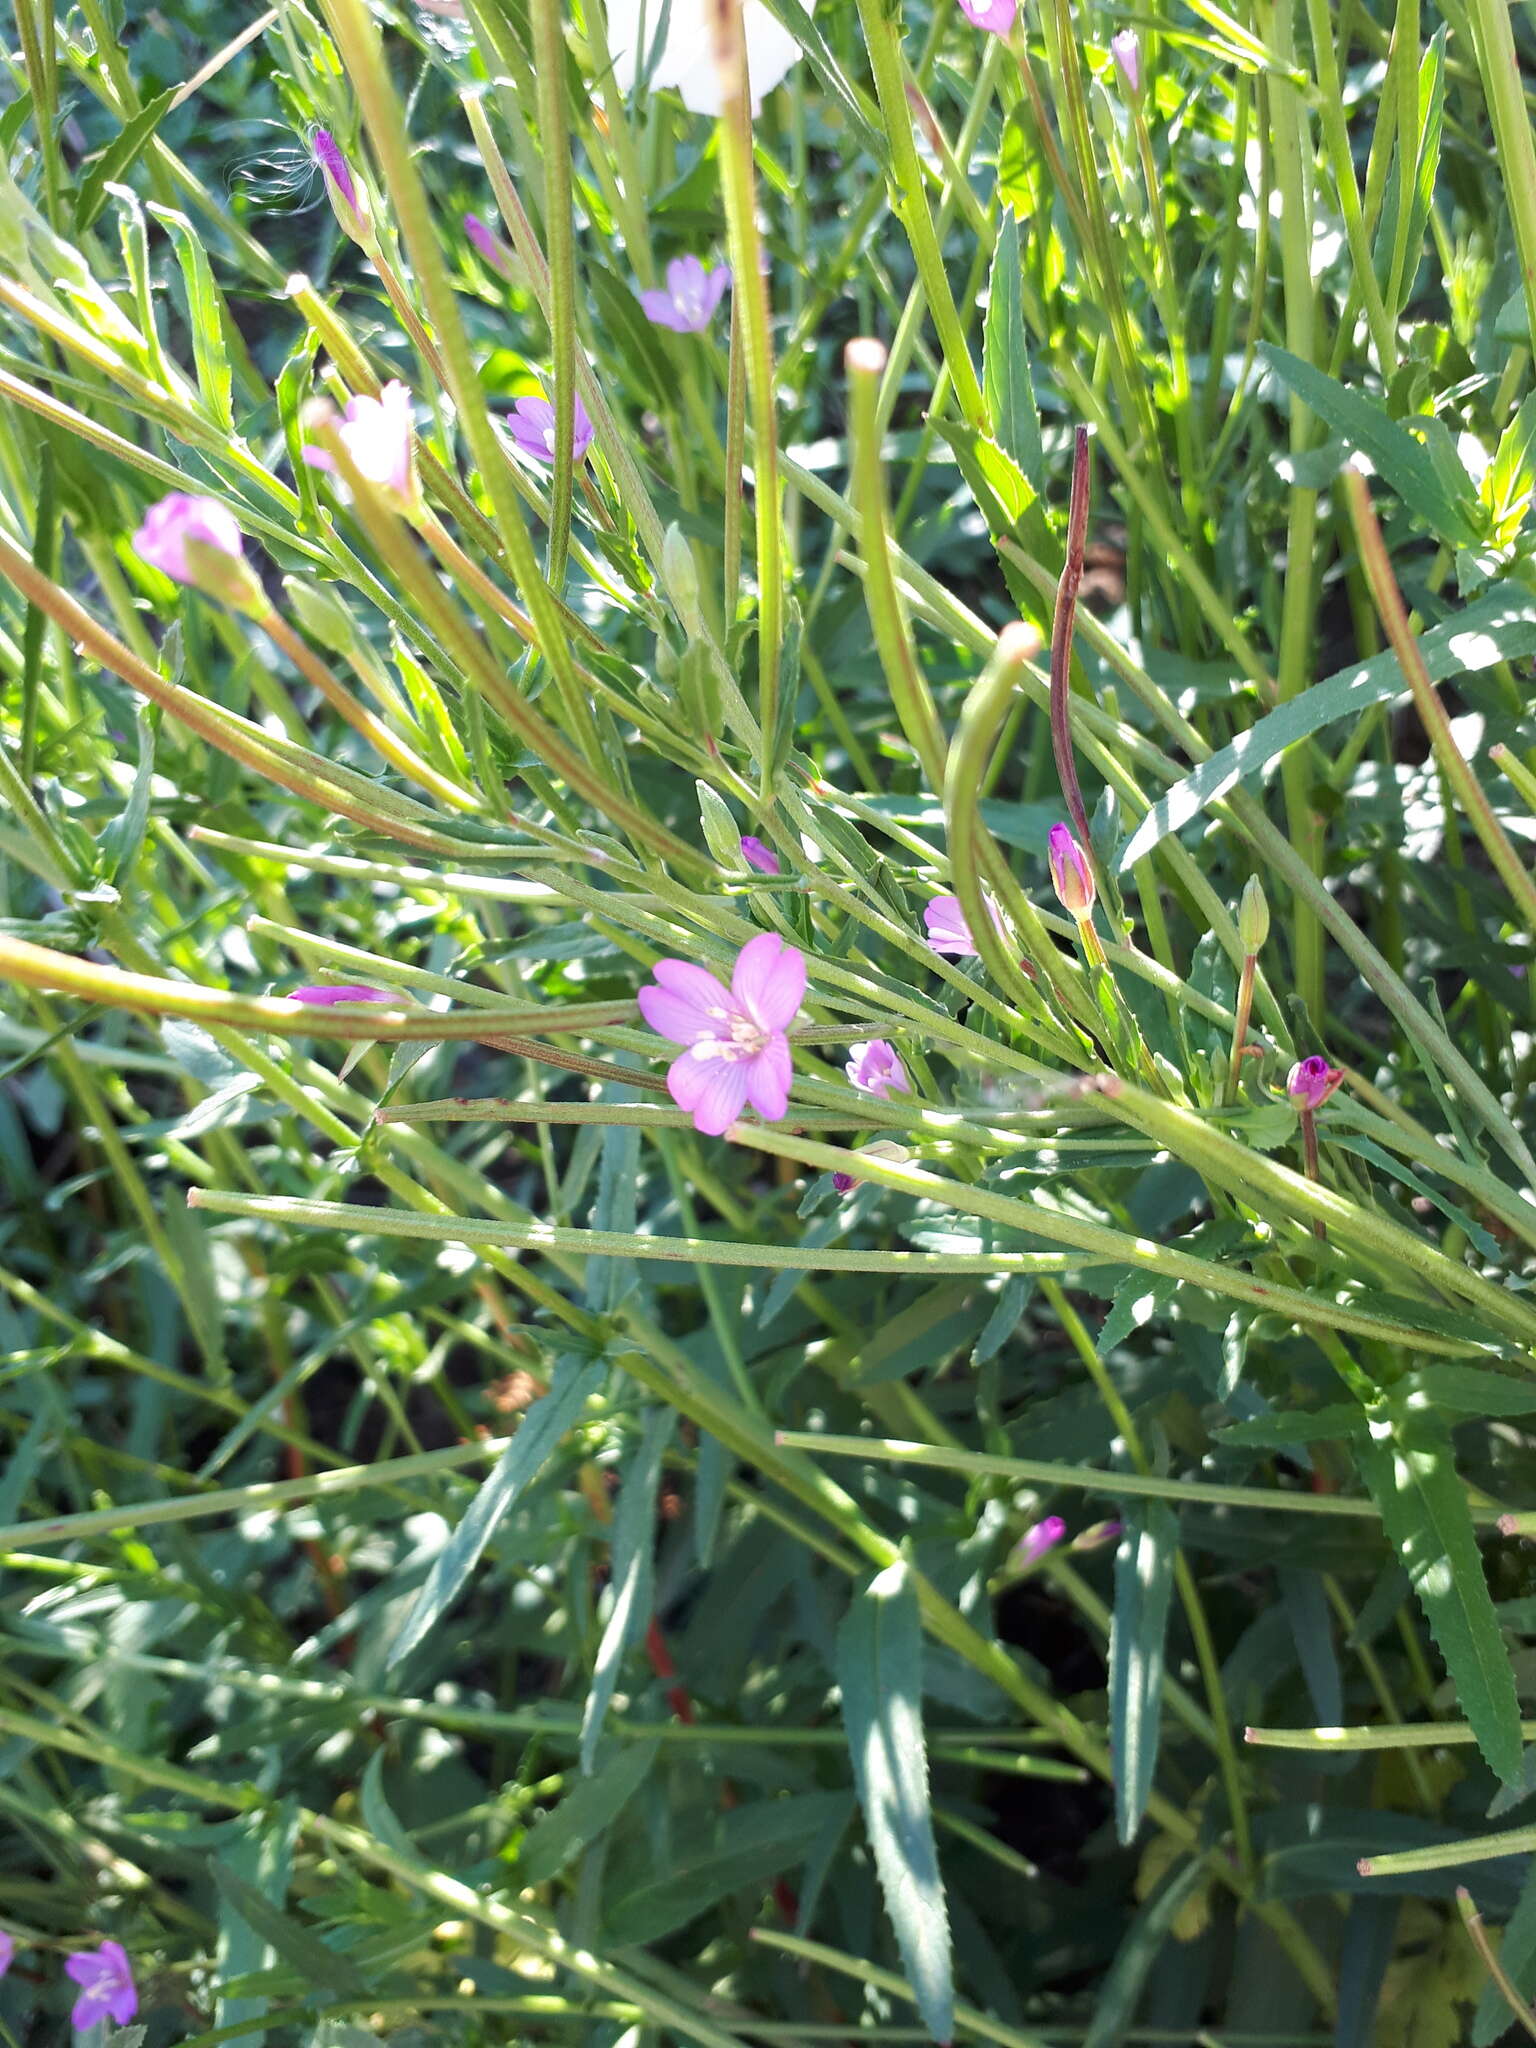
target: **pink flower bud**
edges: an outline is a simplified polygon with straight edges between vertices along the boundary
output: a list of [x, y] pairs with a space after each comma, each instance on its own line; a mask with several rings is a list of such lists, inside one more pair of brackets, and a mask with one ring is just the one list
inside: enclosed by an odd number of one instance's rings
[[1060, 1516], [1049, 1516], [1037, 1523], [1029, 1530], [1015, 1547], [1012, 1560], [1016, 1567], [1027, 1567], [1034, 1564], [1062, 1541], [1066, 1534], [1066, 1523]]
[[1080, 922], [1091, 914], [1097, 894], [1091, 864], [1066, 823], [1059, 823], [1051, 827], [1048, 837], [1049, 863], [1054, 890], [1063, 907]]
[[302, 1004], [327, 1006], [335, 1004], [364, 1002], [393, 1004], [401, 1000], [386, 991], [363, 985], [325, 984], [302, 986], [291, 991], [288, 999]]
[[778, 875], [782, 873], [782, 865], [775, 853], [758, 836], [744, 835], [739, 843], [743, 858], [750, 867], [763, 874]]
[[373, 239], [371, 213], [366, 197], [357, 183], [347, 159], [329, 131], [318, 128], [312, 140], [313, 154], [323, 174], [329, 199], [339, 224], [349, 237], [365, 245]]
[[1110, 53], [1121, 75], [1128, 93], [1133, 99], [1139, 94], [1141, 85], [1141, 50], [1139, 37], [1134, 30], [1126, 29], [1115, 34], [1110, 41]]
[[510, 282], [515, 276], [515, 263], [511, 252], [485, 222], [473, 213], [465, 213], [463, 225], [468, 239], [485, 262]]
[[261, 611], [266, 605], [259, 580], [244, 558], [242, 533], [232, 512], [219, 499], [174, 492], [150, 507], [132, 542], [140, 557], [171, 578], [244, 611]]
[[1287, 1092], [1294, 1106], [1301, 1111], [1312, 1112], [1322, 1106], [1340, 1085], [1344, 1077], [1342, 1069], [1331, 1067], [1321, 1055], [1312, 1055], [1294, 1064], [1287, 1078]]

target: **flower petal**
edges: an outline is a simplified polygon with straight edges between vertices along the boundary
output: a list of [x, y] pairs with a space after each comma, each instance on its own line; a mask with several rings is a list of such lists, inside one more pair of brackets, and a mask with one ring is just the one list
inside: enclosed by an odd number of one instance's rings
[[672, 958], [664, 958], [656, 963], [652, 971], [655, 981], [670, 992], [686, 999], [718, 1021], [735, 1013], [737, 1007], [729, 991], [716, 975], [697, 964]]
[[760, 1054], [744, 1064], [747, 1077], [747, 1095], [754, 1108], [768, 1121], [777, 1121], [786, 1114], [792, 1078], [792, 1060], [787, 1040], [781, 1035], [774, 1035]]
[[689, 1046], [701, 1039], [715, 1037], [717, 1030], [716, 1022], [687, 998], [652, 985], [645, 985], [638, 991], [637, 1000], [642, 1016], [648, 1025], [661, 1036], [680, 1045]]
[[695, 1128], [704, 1135], [719, 1136], [738, 1118], [746, 1102], [748, 1087], [748, 1062], [700, 1056], [691, 1049], [672, 1062], [666, 1082], [675, 1103], [693, 1115]]
[[737, 1003], [762, 1029], [782, 1032], [795, 1016], [803, 999], [806, 983], [805, 957], [772, 932], [760, 934], [741, 949], [732, 978], [732, 991]]

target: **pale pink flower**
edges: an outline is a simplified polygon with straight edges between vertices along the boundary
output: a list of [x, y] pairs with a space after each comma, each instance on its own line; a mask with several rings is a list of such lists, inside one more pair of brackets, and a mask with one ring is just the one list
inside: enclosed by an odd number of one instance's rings
[[999, 35], [1007, 35], [1012, 28], [1017, 12], [1017, 0], [958, 0], [961, 10], [974, 26]]
[[[415, 508], [420, 496], [415, 468], [414, 431], [409, 387], [397, 379], [384, 384], [378, 396], [358, 395], [348, 399], [343, 420], [336, 430], [354, 466], [367, 481], [391, 493], [404, 507]], [[301, 453], [307, 466], [333, 474], [337, 466], [334, 456], [322, 447], [307, 443]]]
[[709, 271], [695, 255], [673, 259], [666, 267], [666, 290], [644, 290], [639, 295], [641, 305], [651, 323], [680, 332], [702, 332], [707, 328], [720, 301], [731, 282], [731, 270], [726, 264]]
[[655, 983], [638, 990], [640, 1012], [653, 1030], [685, 1048], [668, 1069], [667, 1086], [675, 1103], [693, 1116], [695, 1128], [710, 1137], [724, 1134], [748, 1102], [769, 1122], [786, 1115], [793, 1069], [786, 1031], [799, 1008], [806, 984], [805, 956], [769, 931], [748, 942], [737, 957], [729, 990], [707, 969], [683, 960], [663, 959], [654, 966]]
[[849, 1080], [857, 1089], [887, 1100], [892, 1090], [908, 1092], [909, 1084], [903, 1065], [893, 1046], [887, 1040], [851, 1043], [845, 1069]]
[[234, 515], [223, 502], [207, 496], [173, 492], [149, 508], [132, 541], [138, 555], [175, 581], [196, 588], [241, 609], [259, 608], [264, 600], [259, 581], [243, 557], [243, 536]]
[[71, 2026], [82, 2033], [108, 2016], [118, 2026], [126, 2026], [137, 2013], [138, 1999], [127, 1954], [119, 1943], [107, 1939], [97, 1952], [74, 1954], [65, 1959], [65, 1974], [82, 1989], [71, 2011]]
[[[978, 949], [958, 897], [951, 894], [935, 898], [926, 906], [923, 913], [929, 944], [936, 953], [960, 957], [978, 954]], [[1002, 918], [996, 905], [988, 894], [987, 905], [993, 922], [1000, 934], [1004, 933]]]
[[[510, 434], [520, 450], [542, 462], [551, 463], [555, 460], [556, 433], [556, 414], [554, 404], [547, 398], [530, 396], [517, 400], [509, 424]], [[591, 444], [594, 433], [592, 424], [578, 396], [574, 403], [573, 460], [580, 461]]]

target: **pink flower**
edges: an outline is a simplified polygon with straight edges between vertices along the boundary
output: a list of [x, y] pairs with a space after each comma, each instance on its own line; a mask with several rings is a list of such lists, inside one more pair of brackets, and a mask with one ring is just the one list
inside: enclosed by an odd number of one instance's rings
[[327, 985], [304, 985], [289, 992], [289, 1000], [305, 1004], [324, 1005], [358, 1002], [397, 1003], [400, 999], [388, 992], [363, 985]]
[[1064, 908], [1079, 922], [1091, 914], [1095, 900], [1096, 888], [1091, 864], [1067, 824], [1059, 823], [1052, 826], [1048, 836], [1049, 862], [1053, 887]]
[[[408, 507], [414, 507], [420, 497], [414, 462], [414, 434], [410, 392], [404, 383], [394, 379], [383, 386], [379, 396], [357, 395], [347, 401], [344, 422], [336, 430], [358, 472], [368, 481], [388, 491]], [[331, 474], [337, 469], [334, 457], [325, 448], [306, 443], [302, 452], [306, 465]]]
[[[978, 950], [958, 898], [953, 895], [945, 895], [932, 900], [924, 909], [924, 919], [930, 945], [935, 952], [960, 957], [977, 954]], [[987, 898], [988, 910], [999, 933], [1005, 932], [1001, 915], [989, 894]]]
[[107, 1939], [98, 1952], [70, 1955], [65, 1962], [65, 1974], [82, 1989], [71, 2011], [71, 2026], [82, 2032], [108, 2016], [118, 2026], [128, 2025], [138, 2010], [138, 1998], [127, 1955], [119, 1943]]
[[9, 1969], [14, 1958], [16, 1946], [15, 1938], [8, 1932], [0, 1929], [0, 1977], [4, 1976]]
[[846, 1194], [858, 1185], [857, 1178], [853, 1175], [840, 1170], [834, 1172], [832, 1176], [832, 1183], [835, 1191], [839, 1194]]
[[731, 284], [730, 266], [720, 265], [710, 272], [697, 257], [691, 255], [672, 260], [666, 268], [666, 290], [647, 290], [640, 293], [640, 303], [651, 323], [680, 332], [701, 332], [706, 329], [722, 297]]
[[347, 235], [361, 242], [370, 240], [372, 232], [371, 213], [366, 199], [355, 181], [350, 165], [331, 133], [324, 129], [317, 129], [312, 140], [313, 154], [324, 176], [328, 197], [339, 224]]
[[751, 835], [744, 835], [740, 842], [741, 853], [748, 865], [761, 873], [779, 875], [783, 870], [779, 859], [763, 840]]
[[1029, 1529], [1014, 1549], [1013, 1562], [1018, 1566], [1031, 1566], [1062, 1541], [1066, 1533], [1065, 1520], [1058, 1516], [1051, 1516], [1041, 1520]]
[[845, 1069], [849, 1080], [857, 1089], [887, 1100], [893, 1089], [908, 1093], [909, 1085], [903, 1065], [893, 1046], [886, 1040], [852, 1043]]
[[1109, 47], [1112, 58], [1121, 75], [1127, 90], [1133, 98], [1139, 93], [1141, 82], [1141, 49], [1139, 37], [1133, 29], [1125, 29], [1112, 36]]
[[[523, 397], [516, 402], [509, 425], [513, 440], [523, 452], [542, 462], [552, 463], [555, 457], [556, 429], [555, 407], [551, 401], [542, 397]], [[580, 461], [593, 441], [594, 428], [578, 396], [574, 405], [573, 460]]]
[[747, 943], [737, 958], [729, 991], [709, 970], [683, 960], [663, 959], [654, 967], [655, 983], [638, 990], [640, 1012], [654, 1031], [686, 1048], [671, 1064], [666, 1083], [675, 1103], [693, 1116], [695, 1128], [705, 1135], [721, 1136], [749, 1102], [768, 1121], [780, 1120], [787, 1111], [792, 1068], [786, 1029], [800, 1007], [806, 984], [805, 957], [773, 933], [762, 933]]
[[505, 278], [511, 279], [514, 275], [514, 260], [510, 251], [490, 228], [475, 214], [466, 212], [463, 223], [466, 235], [484, 261]]
[[1324, 1104], [1344, 1079], [1343, 1070], [1331, 1066], [1321, 1055], [1312, 1055], [1296, 1063], [1289, 1072], [1286, 1085], [1288, 1095], [1298, 1110], [1309, 1114]]
[[243, 556], [243, 536], [234, 515], [224, 503], [211, 497], [173, 492], [149, 508], [132, 541], [137, 553], [175, 581], [198, 589], [241, 610], [259, 608], [264, 601], [259, 582]]
[[1017, 12], [1017, 0], [959, 0], [959, 4], [967, 19], [975, 26], [999, 35], [1007, 35], [1012, 28]]

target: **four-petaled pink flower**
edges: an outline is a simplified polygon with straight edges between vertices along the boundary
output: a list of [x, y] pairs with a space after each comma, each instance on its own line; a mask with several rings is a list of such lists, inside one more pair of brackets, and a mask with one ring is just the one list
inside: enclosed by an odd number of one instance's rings
[[1014, 1548], [1014, 1562], [1020, 1566], [1030, 1566], [1058, 1545], [1066, 1535], [1066, 1522], [1059, 1516], [1049, 1516], [1033, 1525]]
[[289, 992], [289, 999], [300, 1003], [318, 1005], [332, 1005], [338, 1003], [367, 1002], [392, 1004], [400, 1002], [399, 998], [386, 991], [364, 985], [326, 984], [301, 986]]
[[[508, 424], [513, 440], [523, 452], [542, 462], [551, 463], [555, 460], [556, 435], [556, 411], [553, 403], [545, 397], [523, 397], [516, 402]], [[594, 428], [578, 396], [574, 402], [573, 461], [581, 461], [592, 441]]]
[[259, 608], [264, 599], [259, 582], [244, 558], [242, 533], [234, 515], [222, 501], [207, 496], [173, 492], [149, 508], [132, 541], [137, 553], [176, 582], [191, 586], [241, 609]]
[[466, 213], [463, 222], [466, 236], [484, 260], [503, 277], [510, 279], [514, 276], [514, 260], [511, 252], [485, 222], [473, 213]]
[[793, 1065], [785, 1032], [800, 1006], [806, 984], [805, 957], [774, 933], [764, 932], [747, 943], [738, 955], [729, 990], [705, 968], [682, 960], [662, 959], [654, 966], [655, 982], [638, 990], [639, 1010], [653, 1030], [685, 1048], [668, 1068], [667, 1085], [675, 1103], [693, 1116], [695, 1128], [705, 1135], [722, 1136], [748, 1102], [768, 1121], [780, 1120], [787, 1111]]
[[967, 19], [975, 26], [999, 35], [1007, 35], [1012, 28], [1017, 12], [1017, 0], [959, 0], [959, 4]]
[[1139, 93], [1141, 81], [1141, 48], [1138, 34], [1132, 28], [1117, 32], [1111, 39], [1109, 47], [1112, 58], [1121, 75], [1127, 90], [1133, 98]]
[[1064, 908], [1078, 921], [1088, 918], [1094, 907], [1096, 887], [1091, 863], [1067, 824], [1059, 823], [1051, 827], [1048, 836], [1048, 856], [1053, 888]]
[[1291, 1069], [1286, 1082], [1287, 1093], [1299, 1111], [1310, 1113], [1322, 1106], [1344, 1080], [1343, 1070], [1332, 1066], [1320, 1055], [1314, 1054], [1298, 1062]]
[[[936, 953], [960, 957], [978, 954], [978, 949], [958, 897], [950, 894], [933, 899], [926, 907], [923, 913], [929, 944]], [[986, 903], [994, 924], [1001, 934], [1004, 930], [1001, 915], [989, 894]]]
[[775, 853], [761, 838], [751, 835], [743, 835], [740, 842], [740, 848], [743, 858], [751, 868], [765, 874], [778, 875], [782, 873], [782, 865]]
[[887, 1040], [851, 1043], [845, 1069], [849, 1080], [857, 1089], [887, 1100], [892, 1090], [909, 1091], [909, 1083], [902, 1063], [894, 1047]]
[[722, 264], [709, 271], [695, 255], [673, 259], [666, 267], [666, 290], [651, 289], [640, 292], [640, 303], [651, 323], [680, 332], [704, 332], [731, 281], [730, 267]]
[[108, 2016], [118, 2026], [128, 2025], [138, 2010], [138, 1998], [127, 1955], [121, 1945], [108, 1939], [97, 1952], [71, 1955], [65, 1961], [65, 1974], [82, 1989], [71, 2011], [71, 2025], [78, 2031], [85, 2031]]
[[[392, 380], [383, 386], [378, 396], [358, 395], [348, 399], [343, 422], [336, 430], [354, 466], [366, 480], [392, 493], [405, 509], [414, 509], [419, 500], [419, 487], [415, 471], [413, 426], [410, 391], [402, 381]], [[321, 446], [306, 444], [301, 452], [307, 466], [333, 474], [338, 466], [333, 455]]]

